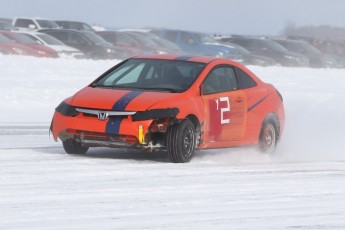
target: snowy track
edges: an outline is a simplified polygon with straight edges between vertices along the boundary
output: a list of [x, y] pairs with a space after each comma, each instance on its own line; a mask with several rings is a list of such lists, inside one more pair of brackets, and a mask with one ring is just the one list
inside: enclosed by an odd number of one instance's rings
[[[0, 229], [344, 229], [345, 225], [345, 162], [282, 163], [250, 151], [246, 153], [242, 150], [227, 150], [227, 155], [231, 161], [221, 160], [226, 158], [225, 153], [213, 155], [205, 152], [200, 152], [190, 164], [174, 164], [166, 162], [165, 153], [154, 153], [150, 154], [132, 151], [97, 149], [84, 156], [71, 156], [63, 153], [61, 147], [51, 145], [46, 147], [21, 149], [0, 149], [0, 213]], [[242, 160], [252, 158], [251, 154], [256, 154], [256, 163]]]
[[274, 84], [283, 93], [287, 115], [286, 131], [275, 156], [263, 155], [250, 148], [215, 150], [198, 152], [190, 164], [173, 164], [169, 162], [165, 153], [143, 153], [139, 151], [101, 148], [91, 149], [86, 156], [64, 154], [61, 144], [49, 139], [48, 131], [53, 110], [61, 100], [88, 83], [114, 63], [106, 62], [39, 59], [0, 56], [1, 79], [0, 92], [0, 178], [0, 229], [189, 229], [323, 229], [345, 229], [345, 155], [343, 147], [345, 125], [343, 119], [345, 112], [345, 70], [292, 69], [280, 67], [263, 68], [251, 67], [253, 71], [265, 80]]

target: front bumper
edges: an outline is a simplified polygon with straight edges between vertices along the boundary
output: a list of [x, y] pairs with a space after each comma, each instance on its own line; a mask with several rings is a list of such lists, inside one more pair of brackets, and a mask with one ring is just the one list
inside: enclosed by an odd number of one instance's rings
[[[90, 116], [80, 113], [76, 117], [65, 116], [58, 112], [55, 112], [52, 123], [51, 129], [55, 142], [59, 139], [63, 141], [70, 138], [73, 138], [87, 146], [123, 147], [144, 147], [150, 145], [145, 142], [145, 137], [153, 120], [133, 121], [131, 116], [117, 116], [101, 120], [94, 116]], [[112, 126], [116, 126], [115, 130]]]

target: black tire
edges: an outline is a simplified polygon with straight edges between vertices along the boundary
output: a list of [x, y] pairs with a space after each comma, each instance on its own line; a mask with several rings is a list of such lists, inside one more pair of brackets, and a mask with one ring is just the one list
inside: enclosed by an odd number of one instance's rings
[[84, 154], [88, 151], [89, 147], [82, 146], [82, 144], [73, 139], [67, 139], [63, 141], [63, 147], [66, 153], [71, 154]]
[[265, 120], [263, 123], [260, 133], [259, 140], [259, 146], [260, 150], [264, 153], [270, 154], [274, 153], [275, 150], [277, 145], [278, 138], [278, 134], [277, 129], [275, 123], [270, 120]]
[[173, 125], [168, 129], [167, 134], [167, 149], [169, 157], [173, 163], [184, 163], [188, 162], [192, 159], [196, 146], [196, 133], [195, 128], [193, 124], [190, 120], [186, 119], [177, 124]]

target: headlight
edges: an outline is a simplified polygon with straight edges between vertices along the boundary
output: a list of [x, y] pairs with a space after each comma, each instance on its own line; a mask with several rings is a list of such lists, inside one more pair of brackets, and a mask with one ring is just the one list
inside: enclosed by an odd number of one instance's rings
[[56, 107], [55, 111], [61, 113], [63, 115], [67, 116], [74, 117], [78, 115], [78, 113], [74, 107], [64, 102], [61, 102], [57, 108]]
[[11, 49], [18, 54], [22, 54], [23, 52], [23, 50], [19, 48], [14, 47], [14, 48]]
[[107, 53], [115, 53], [115, 50], [108, 48], [106, 50]]
[[262, 59], [254, 59], [255, 66], [256, 65], [263, 66], [268, 65], [270, 64], [266, 61]]
[[336, 60], [329, 58], [325, 58], [323, 59], [324, 63], [328, 66], [326, 67], [332, 67], [336, 66]]
[[43, 55], [47, 54], [46, 53], [45, 51], [40, 51], [42, 50], [38, 51], [38, 54]]
[[160, 54], [168, 54], [166, 51], [158, 50], [157, 53]]
[[219, 58], [223, 58], [224, 57], [224, 53], [222, 52], [217, 52], [216, 57]]
[[288, 55], [284, 55], [285, 58], [289, 59], [298, 60], [298, 58], [294, 56]]
[[153, 120], [159, 120], [165, 118], [174, 117], [179, 113], [179, 109], [177, 108], [167, 108], [163, 109], [154, 109], [141, 112], [138, 112], [133, 115], [132, 116], [133, 121]]
[[71, 53], [71, 52], [63, 50], [58, 52], [60, 54], [62, 54], [67, 55]]

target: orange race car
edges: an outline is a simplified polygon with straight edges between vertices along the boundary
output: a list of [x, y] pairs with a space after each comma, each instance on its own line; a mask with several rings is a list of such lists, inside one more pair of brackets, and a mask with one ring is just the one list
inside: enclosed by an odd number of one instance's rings
[[52, 121], [51, 128], [55, 141], [61, 139], [66, 152], [72, 154], [82, 154], [87, 152], [88, 148], [101, 146], [114, 147], [139, 148], [153, 150], [166, 150], [172, 162], [187, 162], [191, 160], [195, 149], [220, 148], [247, 145], [257, 145], [265, 152], [273, 152], [283, 132], [285, 118], [282, 95], [270, 84], [266, 84], [241, 64], [230, 60], [207, 57], [200, 57], [165, 55], [141, 56], [128, 59], [115, 66], [106, 72], [89, 85], [65, 100], [57, 107]]

